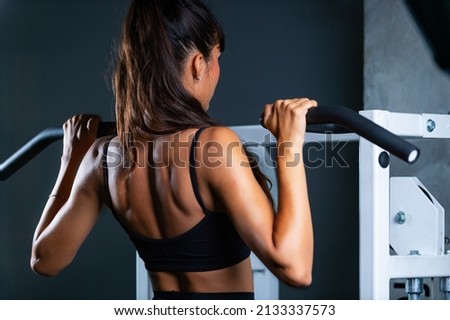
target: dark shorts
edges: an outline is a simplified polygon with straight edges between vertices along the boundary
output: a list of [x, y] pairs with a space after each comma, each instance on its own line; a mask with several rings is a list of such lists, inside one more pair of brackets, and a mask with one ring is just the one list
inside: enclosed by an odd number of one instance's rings
[[164, 291], [154, 291], [154, 296], [153, 300], [254, 300], [255, 298], [253, 292], [234, 292], [212, 293], [194, 293], [190, 292]]

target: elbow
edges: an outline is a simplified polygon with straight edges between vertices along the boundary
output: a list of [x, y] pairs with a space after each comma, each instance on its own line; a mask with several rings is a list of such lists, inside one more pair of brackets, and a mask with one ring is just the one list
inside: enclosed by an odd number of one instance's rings
[[31, 252], [30, 262], [30, 266], [33, 271], [38, 274], [43, 276], [50, 277], [56, 276], [72, 262], [73, 256], [69, 255], [62, 255], [53, 247], [44, 246], [37, 244], [33, 244]]
[[308, 265], [297, 263], [299, 264], [291, 264], [285, 265], [279, 269], [279, 277], [281, 281], [290, 286], [295, 287], [307, 287], [311, 285], [312, 281], [312, 265]]
[[312, 281], [312, 274], [311, 272], [303, 271], [298, 271], [296, 272], [291, 272], [285, 275], [285, 277], [284, 282], [288, 285], [294, 287], [307, 287], [311, 285]]
[[48, 277], [53, 277], [58, 275], [61, 270], [53, 267], [51, 264], [45, 262], [38, 258], [32, 258], [30, 262], [30, 266], [33, 271], [37, 274]]

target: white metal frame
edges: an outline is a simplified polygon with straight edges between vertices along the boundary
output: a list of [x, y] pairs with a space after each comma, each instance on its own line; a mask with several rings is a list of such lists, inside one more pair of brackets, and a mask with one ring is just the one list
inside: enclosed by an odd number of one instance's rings
[[[390, 203], [390, 167], [383, 168], [378, 161], [380, 153], [385, 151], [361, 137], [359, 150], [360, 156], [360, 175], [359, 179], [360, 185], [360, 299], [376, 299], [385, 300], [389, 299], [390, 279], [407, 278], [450, 277], [450, 255], [440, 254], [414, 255], [390, 255], [389, 247], [390, 243], [389, 235]], [[429, 138], [450, 139], [450, 115], [393, 113], [388, 111], [370, 110], [359, 113], [397, 135], [410, 138]]]

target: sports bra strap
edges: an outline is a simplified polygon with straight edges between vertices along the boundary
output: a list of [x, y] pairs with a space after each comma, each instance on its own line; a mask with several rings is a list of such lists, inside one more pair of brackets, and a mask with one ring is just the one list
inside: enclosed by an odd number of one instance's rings
[[206, 208], [206, 207], [200, 194], [196, 172], [196, 168], [199, 164], [199, 163], [195, 158], [195, 154], [196, 154], [195, 150], [200, 147], [198, 139], [201, 133], [205, 128], [200, 128], [196, 132], [192, 141], [189, 159], [189, 163], [190, 177], [192, 186], [195, 196], [196, 199], [199, 204], [206, 215], [207, 214], [211, 212]]
[[112, 137], [104, 144], [103, 149], [102, 159], [101, 163], [103, 176], [104, 192], [106, 197], [106, 201], [108, 201], [107, 205], [112, 209], [112, 199], [109, 188], [109, 180], [108, 167], [108, 163], [107, 158], [108, 148], [112, 139]]

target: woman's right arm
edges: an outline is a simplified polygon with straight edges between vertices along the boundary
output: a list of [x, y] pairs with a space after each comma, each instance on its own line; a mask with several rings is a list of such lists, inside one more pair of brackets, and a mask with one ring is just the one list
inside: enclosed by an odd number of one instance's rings
[[[309, 108], [317, 106], [315, 101], [307, 99], [292, 99], [290, 100], [281, 100], [266, 106], [263, 120], [264, 126], [274, 134], [277, 139], [278, 208], [276, 214], [248, 165], [248, 160], [243, 151], [238, 137], [230, 130], [226, 128], [213, 128], [209, 133], [207, 139], [219, 142], [226, 151], [221, 165], [211, 170], [205, 170], [206, 178], [215, 196], [230, 216], [238, 232], [250, 248], [273, 273], [284, 282], [294, 286], [307, 286], [312, 282], [313, 246], [313, 231], [302, 151], [304, 140], [306, 124], [305, 116]], [[239, 148], [229, 147], [239, 145]]]

